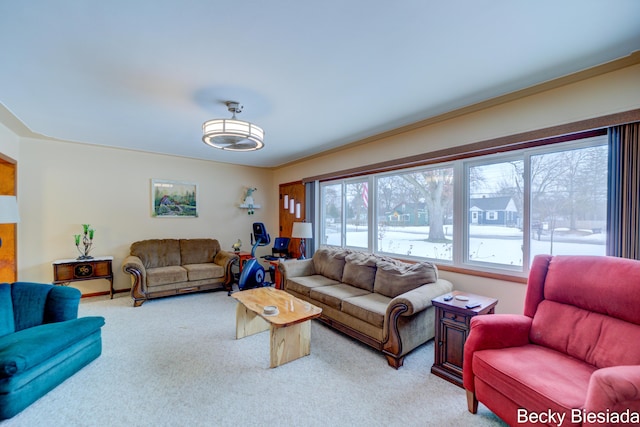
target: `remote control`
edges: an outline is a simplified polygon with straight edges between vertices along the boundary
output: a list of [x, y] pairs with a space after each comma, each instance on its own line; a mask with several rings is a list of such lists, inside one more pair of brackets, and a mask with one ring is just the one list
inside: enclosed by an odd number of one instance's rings
[[479, 303], [469, 303], [464, 306], [468, 309], [470, 309], [478, 307], [482, 304]]
[[453, 299], [453, 296], [451, 295], [446, 295], [448, 296], [444, 296], [443, 299], [445, 301], [449, 301]]

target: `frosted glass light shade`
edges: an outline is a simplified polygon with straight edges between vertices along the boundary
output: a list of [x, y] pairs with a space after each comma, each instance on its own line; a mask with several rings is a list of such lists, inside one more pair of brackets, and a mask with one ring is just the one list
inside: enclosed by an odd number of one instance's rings
[[230, 151], [254, 151], [263, 148], [264, 133], [263, 129], [249, 122], [235, 119], [215, 119], [207, 121], [203, 125], [203, 142], [213, 147]]

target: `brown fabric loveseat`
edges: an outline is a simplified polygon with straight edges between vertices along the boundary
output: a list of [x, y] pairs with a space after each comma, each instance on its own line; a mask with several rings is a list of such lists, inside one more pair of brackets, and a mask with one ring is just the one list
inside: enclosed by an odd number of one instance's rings
[[323, 309], [320, 320], [340, 331], [382, 352], [386, 357], [389, 365], [397, 369], [402, 365], [406, 354], [434, 337], [435, 310], [430, 303], [433, 298], [452, 291], [453, 287], [449, 280], [439, 279], [436, 266], [427, 262], [411, 264], [360, 252], [341, 249], [321, 248], [310, 259], [281, 262], [278, 267], [282, 273], [284, 290]]
[[222, 250], [217, 239], [152, 239], [132, 243], [130, 250], [130, 254], [123, 262], [123, 270], [131, 275], [132, 284], [131, 295], [135, 308], [149, 299], [186, 293], [217, 289], [229, 289], [232, 281], [231, 265], [238, 255]]

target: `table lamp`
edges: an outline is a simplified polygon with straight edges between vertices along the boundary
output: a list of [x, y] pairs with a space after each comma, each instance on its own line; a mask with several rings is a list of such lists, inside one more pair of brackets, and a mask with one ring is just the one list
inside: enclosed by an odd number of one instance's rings
[[300, 244], [300, 255], [299, 259], [305, 259], [305, 250], [306, 248], [305, 239], [311, 238], [313, 237], [312, 230], [312, 224], [304, 222], [294, 222], [292, 230], [292, 238], [297, 238], [301, 239]]

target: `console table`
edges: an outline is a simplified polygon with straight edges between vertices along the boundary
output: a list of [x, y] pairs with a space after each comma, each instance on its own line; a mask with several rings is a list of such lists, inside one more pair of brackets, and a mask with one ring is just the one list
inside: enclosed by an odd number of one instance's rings
[[[437, 297], [431, 301], [436, 310], [434, 347], [435, 351], [434, 358], [434, 363], [431, 369], [432, 373], [463, 388], [462, 370], [464, 355], [464, 345], [469, 333], [471, 318], [477, 315], [490, 314], [494, 313], [498, 300], [493, 298], [457, 291]], [[467, 304], [478, 306], [471, 308], [466, 308]], [[448, 300], [448, 296], [453, 297]]]
[[79, 260], [77, 259], [67, 259], [57, 260], [53, 262], [53, 283], [57, 285], [67, 285], [71, 282], [100, 279], [105, 279], [110, 281], [110, 298], [113, 299], [114, 287], [113, 288], [112, 256], [106, 256], [104, 257], [97, 257], [90, 259]]

